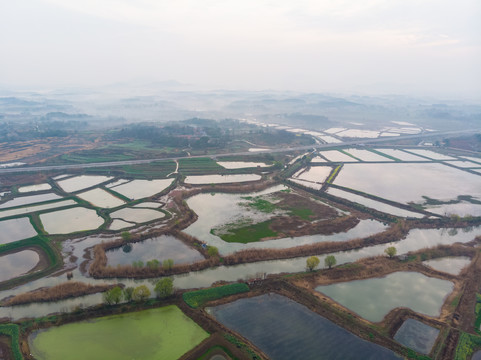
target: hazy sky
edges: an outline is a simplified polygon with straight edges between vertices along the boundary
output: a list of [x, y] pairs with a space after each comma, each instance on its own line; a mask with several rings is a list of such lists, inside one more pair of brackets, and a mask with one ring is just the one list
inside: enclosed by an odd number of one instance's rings
[[196, 0], [0, 0], [0, 84], [27, 86], [89, 86], [128, 81], [159, 81], [171, 79], [208, 88], [359, 92], [365, 90], [390, 93], [417, 93], [477, 96], [481, 93], [481, 1], [475, 0]]

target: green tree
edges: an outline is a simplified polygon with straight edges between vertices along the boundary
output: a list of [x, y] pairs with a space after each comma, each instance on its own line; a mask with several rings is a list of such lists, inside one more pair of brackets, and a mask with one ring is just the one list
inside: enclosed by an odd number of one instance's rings
[[172, 259], [167, 259], [163, 261], [162, 266], [164, 269], [168, 270], [172, 269], [172, 268], [174, 264], [174, 260]]
[[337, 261], [334, 255], [330, 255], [326, 256], [326, 257], [324, 261], [325, 265], [325, 266], [329, 268], [330, 270], [332, 267], [332, 266], [336, 265]]
[[103, 300], [106, 304], [110, 305], [117, 304], [121, 301], [122, 297], [122, 289], [117, 286], [103, 293]]
[[388, 258], [393, 258], [397, 253], [397, 249], [393, 246], [387, 248], [383, 251], [390, 257]]
[[132, 264], [133, 267], [136, 268], [142, 268], [144, 265], [143, 261], [139, 260], [138, 261], [134, 261]]
[[132, 295], [132, 299], [135, 301], [144, 301], [148, 298], [150, 297], [151, 293], [149, 289], [144, 285], [139, 285], [141, 286], [136, 287], [133, 292]]
[[172, 295], [173, 291], [173, 281], [172, 279], [167, 277], [168, 278], [163, 278], [157, 281], [154, 290], [158, 298], [164, 298], [169, 296]]
[[123, 289], [123, 297], [126, 302], [128, 302], [132, 301], [133, 291], [134, 293], [134, 288], [132, 287], [127, 287]]
[[160, 262], [156, 259], [152, 259], [154, 260], [147, 261], [146, 265], [151, 269], [155, 269], [159, 267], [160, 266]]
[[313, 271], [319, 264], [320, 262], [319, 258], [315, 256], [310, 256], [312, 257], [307, 258], [306, 262], [306, 266], [309, 271]]
[[131, 240], [131, 236], [130, 232], [126, 231], [123, 231], [121, 234], [122, 240], [125, 242], [127, 242]]
[[219, 255], [219, 251], [217, 247], [213, 246], [208, 246], [207, 248], [207, 252], [209, 256], [214, 257]]

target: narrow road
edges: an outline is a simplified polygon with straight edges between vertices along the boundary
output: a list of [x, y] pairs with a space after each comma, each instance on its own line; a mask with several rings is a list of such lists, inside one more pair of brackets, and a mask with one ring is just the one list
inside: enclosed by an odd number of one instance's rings
[[[197, 158], [210, 157], [214, 158], [220, 156], [240, 156], [258, 155], [258, 152], [250, 152], [245, 152], [223, 153], [212, 155], [200, 155], [163, 158], [143, 159], [94, 163], [75, 164], [65, 165], [35, 166], [29, 166], [14, 168], [6, 168], [0, 169], [0, 174], [33, 172], [55, 170], [83, 169], [88, 168], [111, 167], [129, 165], [145, 164], [157, 161], [176, 161], [182, 158]], [[313, 149], [323, 149], [327, 148], [349, 146], [373, 144], [389, 142], [406, 139], [421, 139], [444, 136], [481, 133], [481, 129], [468, 129], [466, 130], [461, 130], [441, 132], [433, 132], [416, 135], [405, 135], [394, 138], [361, 139], [332, 144], [315, 144], [306, 146], [290, 147], [284, 147], [276, 149], [269, 149], [261, 153], [278, 153], [294, 151], [299, 151]]]

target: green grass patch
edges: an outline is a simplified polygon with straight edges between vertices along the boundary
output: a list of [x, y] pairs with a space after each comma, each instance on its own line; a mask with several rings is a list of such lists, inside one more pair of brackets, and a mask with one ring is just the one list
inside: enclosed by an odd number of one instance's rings
[[22, 360], [24, 359], [21, 353], [19, 343], [19, 329], [17, 325], [15, 324], [0, 324], [0, 335], [2, 335], [9, 336], [11, 340], [11, 349], [13, 356], [14, 360]]
[[210, 158], [206, 157], [202, 157], [200, 158], [191, 158], [179, 159], [178, 164], [179, 162], [179, 171], [184, 175], [199, 175], [216, 173], [220, 173], [225, 169], [219, 165], [216, 161]]
[[327, 180], [327, 183], [330, 184], [331, 184], [333, 180], [334, 180], [338, 173], [342, 165], [338, 165], [331, 174]]
[[305, 220], [309, 220], [312, 215], [313, 217], [314, 213], [311, 209], [305, 208], [293, 208], [295, 209], [291, 209], [290, 212], [292, 215], [297, 216]]
[[[255, 197], [255, 198], [248, 199], [253, 201], [248, 204], [249, 206], [250, 207], [262, 212], [267, 213], [271, 213], [275, 211], [276, 209], [276, 205], [266, 200], [259, 197]], [[246, 198], [243, 199], [247, 199], [247, 196]]]
[[477, 349], [481, 347], [481, 337], [467, 333], [462, 332], [459, 338], [454, 360], [465, 360], [469, 359], [473, 352]]
[[479, 334], [481, 334], [480, 325], [481, 327], [481, 294], [477, 293], [476, 296], [475, 315], [476, 313], [475, 325], [474, 323], [475, 331]]
[[31, 352], [35, 358], [46, 358], [50, 360], [79, 359], [114, 359], [118, 360], [137, 359], [177, 359], [207, 338], [209, 334], [188, 317], [177, 307], [177, 306], [171, 305], [160, 308], [104, 317], [53, 327], [37, 333], [30, 345]]
[[227, 242], [232, 242], [243, 243], [256, 242], [263, 238], [268, 237], [274, 237], [279, 234], [271, 229], [270, 228], [271, 220], [267, 221], [236, 228], [229, 228], [229, 233], [219, 234], [215, 234], [222, 239]]
[[187, 292], [183, 294], [183, 299], [187, 305], [193, 308], [203, 307], [202, 306], [209, 301], [216, 300], [228, 296], [247, 292], [250, 290], [247, 284], [243, 283], [235, 283], [222, 286], [199, 290], [195, 291]]

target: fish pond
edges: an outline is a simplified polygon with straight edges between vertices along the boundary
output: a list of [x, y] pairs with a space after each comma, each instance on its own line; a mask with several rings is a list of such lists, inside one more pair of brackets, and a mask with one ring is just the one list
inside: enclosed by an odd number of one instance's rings
[[77, 205], [77, 202], [69, 199], [70, 200], [63, 200], [44, 204], [32, 205], [13, 209], [1, 210], [0, 213], [0, 218], [5, 217], [13, 216], [35, 212], [46, 210], [74, 205]]
[[429, 354], [437, 338], [440, 331], [436, 328], [434, 328], [414, 319], [407, 319], [401, 326], [395, 334], [394, 339], [403, 345], [423, 354]]
[[314, 289], [328, 296], [345, 307], [353, 311], [367, 320], [374, 322], [379, 322], [393, 309], [399, 307], [406, 307], [416, 312], [435, 317], [440, 315], [441, 308], [445, 298], [452, 292], [454, 284], [449, 281], [428, 277], [420, 273], [412, 272], [396, 272], [381, 278], [366, 279], [320, 286]]
[[1, 256], [0, 259], [1, 266], [0, 277], [0, 282], [8, 280], [17, 277], [26, 273], [34, 268], [38, 264], [39, 260], [39, 255], [35, 251], [31, 250], [23, 250], [23, 251]]
[[33, 192], [40, 191], [49, 190], [51, 189], [51, 185], [47, 183], [42, 183], [44, 184], [39, 184], [24, 186], [18, 188], [18, 192], [21, 193]]
[[436, 270], [445, 272], [450, 274], [457, 275], [461, 272], [462, 269], [470, 264], [471, 260], [469, 257], [460, 256], [458, 257], [446, 257], [429, 260], [423, 262], [423, 264], [432, 268]]
[[173, 183], [173, 179], [156, 179], [154, 180], [133, 180], [129, 182], [121, 184], [111, 188], [111, 190], [116, 192], [132, 200], [136, 200], [152, 196], [163, 191]]
[[58, 195], [53, 193], [45, 193], [47, 194], [43, 194], [27, 196], [17, 197], [4, 203], [0, 205], [0, 209], [14, 207], [18, 206], [29, 205], [35, 203], [61, 199], [61, 196]]
[[156, 259], [160, 261], [161, 264], [163, 260], [171, 259], [174, 260], [174, 264], [184, 264], [204, 260], [204, 257], [196, 250], [188, 246], [178, 239], [173, 236], [167, 235], [163, 235], [158, 237], [126, 245], [118, 249], [106, 251], [106, 255], [108, 260], [107, 264], [111, 266], [132, 264], [133, 261], [141, 261], [145, 262]]
[[327, 193], [337, 197], [343, 198], [348, 200], [379, 211], [389, 214], [401, 217], [421, 218], [425, 216], [424, 214], [418, 213], [400, 208], [356, 194], [335, 188], [331, 187], [327, 189]]
[[69, 193], [74, 192], [94, 186], [108, 181], [112, 179], [112, 177], [103, 176], [81, 175], [78, 176], [59, 181], [56, 182], [65, 192]]
[[125, 203], [124, 201], [116, 197], [104, 190], [99, 188], [96, 188], [91, 190], [77, 194], [78, 197], [84, 200], [97, 207], [106, 208], [112, 208], [124, 205]]
[[105, 360], [103, 359], [129, 360], [133, 359], [154, 360], [161, 359], [166, 360], [178, 358], [207, 338], [210, 335], [184, 314], [177, 306], [172, 305], [156, 309], [110, 316], [60, 326], [34, 332], [29, 338], [30, 351], [37, 360], [92, 359]]
[[23, 218], [18, 218], [0, 221], [0, 244], [3, 244], [32, 237], [37, 235], [37, 233], [30, 222], [29, 218], [25, 217], [21, 217]]
[[73, 207], [73, 208], [62, 210], [41, 214], [39, 216], [46, 232], [50, 234], [66, 234], [81, 231], [92, 230], [97, 228], [104, 223], [104, 219], [97, 215], [96, 211], [81, 207]]
[[111, 218], [117, 218], [129, 222], [142, 223], [152, 221], [158, 219], [164, 218], [166, 215], [162, 212], [154, 209], [140, 208], [124, 208], [113, 212], [110, 214]]
[[267, 294], [261, 296], [242, 299], [215, 307], [208, 308], [208, 312], [220, 323], [245, 337], [264, 352], [271, 358], [276, 360], [307, 359], [319, 360], [326, 359], [332, 360], [339, 359], [402, 359], [393, 352], [376, 344], [365, 341], [310, 310], [304, 306], [285, 297], [275, 294]]
[[[403, 203], [413, 202], [422, 204], [427, 201], [426, 197], [438, 200], [447, 200], [456, 199], [460, 195], [469, 195], [475, 198], [481, 199], [481, 177], [449, 166], [437, 163], [390, 163], [378, 164], [367, 163], [363, 164], [345, 164], [335, 179], [334, 184], [357, 190], [386, 199]], [[422, 183], [419, 179], [423, 179]]]
[[184, 181], [186, 183], [198, 185], [205, 184], [211, 184], [232, 183], [243, 182], [256, 181], [261, 179], [261, 176], [256, 174], [237, 174], [233, 175], [201, 175], [187, 176]]

